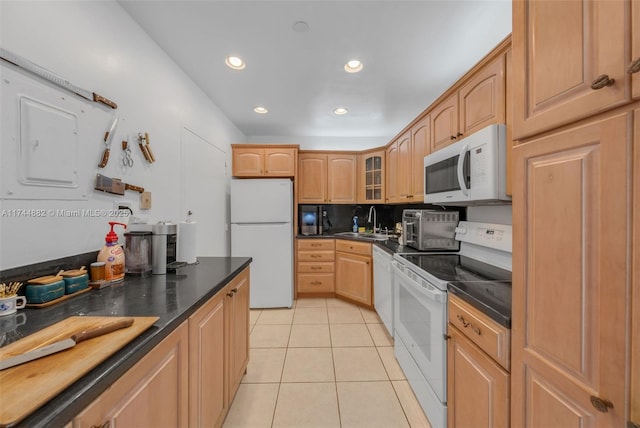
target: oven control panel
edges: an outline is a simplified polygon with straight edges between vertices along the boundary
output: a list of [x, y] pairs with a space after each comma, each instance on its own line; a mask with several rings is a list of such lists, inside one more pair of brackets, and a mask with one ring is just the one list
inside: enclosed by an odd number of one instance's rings
[[456, 228], [456, 240], [508, 252], [512, 251], [512, 225], [471, 222], [461, 221]]

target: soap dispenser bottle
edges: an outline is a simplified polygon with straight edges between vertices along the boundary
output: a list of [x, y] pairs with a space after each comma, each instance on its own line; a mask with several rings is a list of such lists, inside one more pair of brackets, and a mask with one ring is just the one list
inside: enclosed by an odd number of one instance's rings
[[358, 216], [354, 216], [353, 219], [353, 224], [352, 231], [356, 233], [357, 233], [359, 229], [358, 224]]
[[109, 222], [111, 228], [105, 238], [105, 244], [98, 254], [97, 261], [100, 262], [105, 262], [105, 279], [108, 281], [114, 282], [123, 281], [125, 274], [125, 255], [122, 246], [118, 242], [118, 235], [113, 231], [114, 225], [121, 225], [126, 229], [126, 224], [117, 222]]

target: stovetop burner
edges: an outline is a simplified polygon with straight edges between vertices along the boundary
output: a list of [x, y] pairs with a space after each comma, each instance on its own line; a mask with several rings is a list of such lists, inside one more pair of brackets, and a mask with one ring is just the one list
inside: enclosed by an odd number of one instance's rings
[[483, 262], [458, 254], [433, 254], [424, 253], [420, 254], [401, 254], [400, 256], [418, 268], [434, 276], [443, 282], [460, 281], [511, 281], [511, 272]]

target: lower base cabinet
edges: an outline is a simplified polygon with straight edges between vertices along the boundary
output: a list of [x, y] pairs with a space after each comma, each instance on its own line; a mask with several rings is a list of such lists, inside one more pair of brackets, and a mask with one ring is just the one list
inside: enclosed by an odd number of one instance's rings
[[248, 267], [221, 290], [106, 390], [103, 394], [73, 419], [73, 428], [130, 426], [147, 427], [218, 427], [222, 424], [248, 364], [250, 274]]
[[455, 328], [449, 325], [448, 354], [448, 405], [447, 410], [448, 428], [461, 428], [484, 427], [489, 428], [508, 427], [510, 415], [510, 374], [482, 351]]
[[372, 278], [373, 274], [372, 251], [372, 244], [363, 242], [344, 240], [336, 240], [336, 254], [335, 258], [336, 262], [336, 278], [335, 291], [337, 295], [370, 307], [373, 307]]
[[107, 427], [134, 427], [187, 426], [189, 422], [188, 405], [188, 326], [186, 322], [176, 329], [91, 404], [75, 417], [73, 423], [74, 428]]

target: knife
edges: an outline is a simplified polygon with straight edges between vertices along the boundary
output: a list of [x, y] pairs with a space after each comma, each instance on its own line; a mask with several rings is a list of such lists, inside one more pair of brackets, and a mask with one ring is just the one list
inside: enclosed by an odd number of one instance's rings
[[125, 190], [133, 190], [143, 194], [144, 188], [126, 183], [123, 183], [120, 179], [112, 178], [107, 177], [97, 173], [95, 189], [106, 192], [120, 195], [124, 195]]
[[2, 370], [56, 353], [73, 347], [83, 341], [109, 333], [121, 329], [131, 326], [134, 322], [133, 318], [126, 318], [109, 324], [98, 327], [87, 329], [75, 334], [70, 337], [39, 348], [11, 357], [4, 359], [0, 361], [0, 370]]
[[106, 131], [104, 137], [105, 149], [102, 156], [101, 160], [98, 166], [100, 168], [104, 168], [107, 164], [109, 159], [111, 143], [113, 138], [114, 133], [118, 120], [117, 116], [114, 116], [113, 120], [110, 127], [108, 131]]
[[6, 50], [7, 49], [0, 48], [0, 58], [6, 61], [24, 69], [74, 93], [90, 101], [98, 102], [108, 106], [116, 110], [118, 105], [114, 102], [102, 96], [90, 91], [81, 88], [75, 85], [52, 72], [42, 67]]

